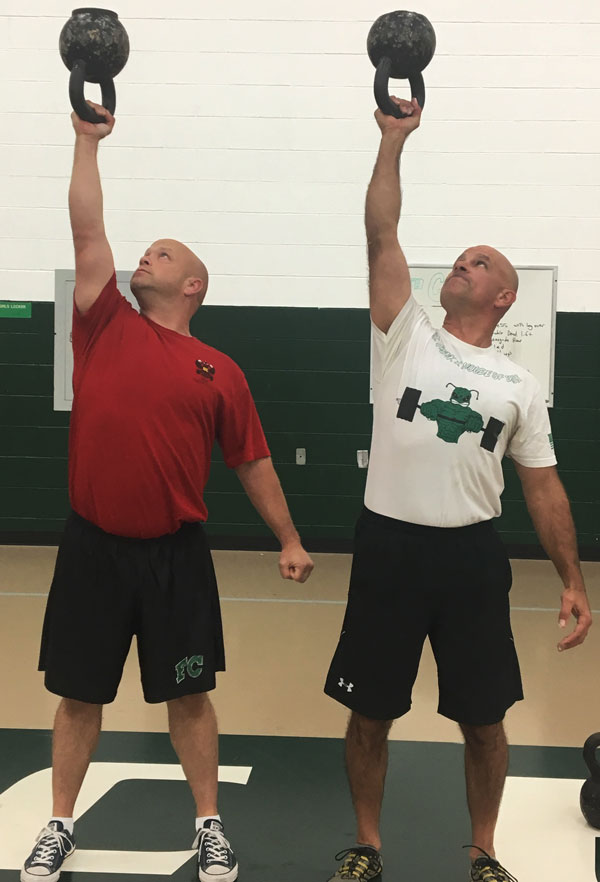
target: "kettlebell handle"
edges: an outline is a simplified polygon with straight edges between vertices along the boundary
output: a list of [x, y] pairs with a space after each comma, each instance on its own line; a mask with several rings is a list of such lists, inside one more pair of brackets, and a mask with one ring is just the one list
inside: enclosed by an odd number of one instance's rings
[[[69, 83], [69, 96], [73, 109], [82, 120], [92, 123], [106, 123], [106, 119], [103, 115], [99, 115], [86, 101], [84, 93], [86, 66], [85, 61], [77, 60], [72, 67]], [[113, 115], [116, 107], [116, 95], [113, 78], [108, 77], [100, 82], [102, 98], [102, 105]]]
[[[383, 113], [398, 118], [403, 118], [407, 116], [391, 99], [389, 93], [389, 84], [392, 62], [389, 57], [383, 56], [379, 62], [376, 69], [374, 85], [374, 92], [376, 103]], [[425, 86], [423, 77], [421, 72], [415, 72], [409, 78], [412, 98], [416, 98], [421, 110], [425, 102]]]

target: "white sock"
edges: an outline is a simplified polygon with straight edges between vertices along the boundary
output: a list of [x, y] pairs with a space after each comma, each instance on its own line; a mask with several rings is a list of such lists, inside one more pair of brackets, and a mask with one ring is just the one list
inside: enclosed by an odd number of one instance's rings
[[195, 823], [195, 827], [196, 831], [201, 830], [204, 826], [205, 822], [208, 820], [217, 820], [221, 823], [221, 818], [219, 814], [210, 816], [202, 817], [197, 817]]
[[54, 816], [49, 821], [58, 821], [62, 823], [64, 829], [71, 835], [73, 835], [74, 829], [74, 822], [73, 818], [66, 818]]

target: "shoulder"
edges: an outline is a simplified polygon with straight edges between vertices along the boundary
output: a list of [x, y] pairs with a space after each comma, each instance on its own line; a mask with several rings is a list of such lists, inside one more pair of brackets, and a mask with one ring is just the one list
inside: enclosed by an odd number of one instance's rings
[[202, 369], [207, 369], [215, 375], [218, 371], [221, 379], [225, 379], [232, 385], [237, 386], [246, 384], [245, 374], [239, 365], [228, 355], [196, 338], [198, 344], [197, 348], [199, 367]]
[[498, 357], [497, 362], [499, 366], [499, 370], [505, 375], [506, 379], [514, 384], [523, 404], [528, 404], [536, 399], [540, 399], [545, 402], [545, 397], [540, 382], [529, 370], [498, 351]]
[[408, 330], [412, 331], [416, 329], [416, 326], [421, 326], [430, 331], [432, 330], [431, 322], [422, 306], [417, 302], [412, 294], [398, 312], [386, 331], [383, 331], [371, 318], [371, 325], [374, 339], [382, 341], [384, 343], [395, 340], [398, 337], [405, 334]]
[[498, 350], [494, 349], [490, 353], [493, 360], [493, 364], [494, 370], [508, 380], [518, 385], [528, 389], [532, 383], [537, 383], [536, 379], [527, 369], [510, 358]]

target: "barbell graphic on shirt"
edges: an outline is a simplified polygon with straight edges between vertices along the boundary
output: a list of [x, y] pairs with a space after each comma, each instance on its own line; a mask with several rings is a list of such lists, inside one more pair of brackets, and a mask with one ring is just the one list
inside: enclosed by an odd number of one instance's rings
[[472, 394], [479, 396], [478, 390], [471, 390], [448, 383], [445, 388], [452, 385], [453, 389], [449, 400], [436, 399], [419, 404], [422, 391], [411, 387], [406, 387], [402, 396], [398, 401], [397, 418], [412, 422], [418, 408], [424, 417], [438, 424], [437, 437], [448, 443], [458, 443], [459, 438], [466, 432], [475, 433], [483, 432], [479, 446], [493, 453], [504, 424], [504, 422], [491, 416], [485, 428], [482, 416], [470, 406]]

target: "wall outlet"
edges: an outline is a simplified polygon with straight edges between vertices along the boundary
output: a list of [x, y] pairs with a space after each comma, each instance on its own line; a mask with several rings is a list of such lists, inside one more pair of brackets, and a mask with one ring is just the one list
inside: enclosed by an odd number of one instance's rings
[[306, 448], [296, 448], [296, 465], [300, 465], [302, 466], [306, 465]]
[[369, 460], [369, 450], [357, 450], [357, 463], [359, 468], [367, 468]]

